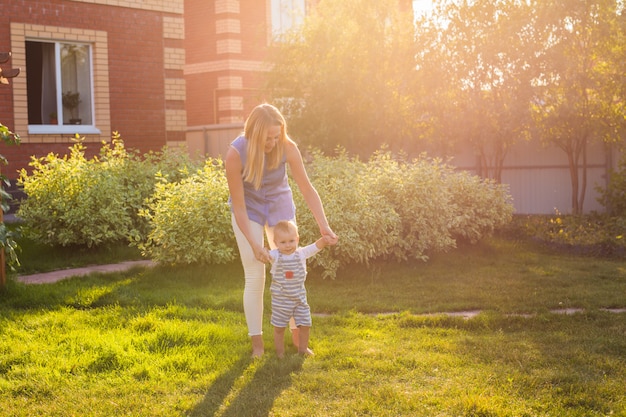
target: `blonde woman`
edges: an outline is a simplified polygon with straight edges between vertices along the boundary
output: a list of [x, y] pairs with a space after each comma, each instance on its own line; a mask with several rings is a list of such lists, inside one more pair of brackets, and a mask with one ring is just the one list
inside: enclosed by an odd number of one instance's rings
[[[231, 144], [225, 158], [226, 173], [230, 195], [233, 228], [237, 242], [244, 271], [245, 281], [243, 300], [245, 316], [252, 345], [252, 357], [261, 357], [265, 351], [262, 335], [263, 301], [265, 282], [265, 264], [270, 261], [269, 251], [264, 247], [264, 234], [272, 248], [274, 248], [273, 227], [281, 220], [296, 220], [295, 206], [287, 177], [287, 166], [305, 201], [317, 223], [321, 233], [330, 245], [335, 245], [339, 239], [329, 226], [320, 197], [308, 178], [299, 149], [287, 134], [287, 126], [284, 118], [277, 108], [269, 104], [261, 104], [253, 109], [245, 123], [243, 135], [235, 139]], [[290, 324], [294, 344], [298, 345], [299, 338], [297, 329], [292, 320]]]

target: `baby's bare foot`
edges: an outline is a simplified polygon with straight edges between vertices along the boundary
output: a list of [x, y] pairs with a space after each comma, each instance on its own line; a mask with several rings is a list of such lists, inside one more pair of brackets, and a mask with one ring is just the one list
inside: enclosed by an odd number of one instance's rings
[[306, 356], [314, 356], [314, 352], [309, 348], [308, 347], [305, 351], [301, 351], [297, 352], [301, 355]]

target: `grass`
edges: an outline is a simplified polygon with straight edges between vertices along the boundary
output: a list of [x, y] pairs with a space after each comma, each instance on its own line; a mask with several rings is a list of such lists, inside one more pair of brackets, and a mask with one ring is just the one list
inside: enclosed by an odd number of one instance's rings
[[[288, 342], [290, 353], [283, 361], [274, 356], [270, 324], [265, 320], [267, 354], [262, 360], [251, 361], [241, 301], [243, 282], [241, 265], [167, 267], [110, 274], [95, 274], [47, 285], [26, 286], [11, 280], [0, 296], [0, 416], [344, 416], [626, 416], [626, 313], [607, 312], [605, 308], [626, 308], [626, 266], [620, 261], [554, 254], [521, 242], [492, 238], [480, 244], [437, 256], [427, 263], [380, 264], [343, 270], [335, 281], [319, 279], [319, 271], [311, 271], [307, 283], [314, 319], [311, 344], [317, 355], [302, 360]], [[470, 319], [436, 313], [480, 309], [480, 315]], [[583, 309], [577, 314], [557, 314], [552, 311], [564, 308]]]
[[[17, 252], [20, 263], [15, 269], [18, 274], [25, 275], [62, 269], [78, 267], [95, 264], [106, 264], [129, 260], [141, 259], [141, 253], [137, 248], [122, 244], [113, 244], [96, 248], [88, 248], [83, 246], [53, 247], [41, 244], [27, 238], [18, 237], [19, 248]], [[19, 233], [19, 224], [7, 224], [11, 231]]]

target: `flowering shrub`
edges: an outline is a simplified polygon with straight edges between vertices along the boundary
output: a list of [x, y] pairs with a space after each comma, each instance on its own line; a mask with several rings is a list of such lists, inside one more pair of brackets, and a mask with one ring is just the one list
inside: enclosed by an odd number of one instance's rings
[[[340, 237], [338, 245], [312, 258], [311, 265], [324, 267], [324, 276], [334, 277], [338, 266], [354, 263], [366, 263], [378, 259], [406, 260], [412, 258], [427, 261], [429, 253], [445, 251], [455, 247], [457, 237], [475, 242], [506, 224], [511, 219], [513, 208], [508, 190], [504, 187], [453, 169], [439, 161], [422, 157], [410, 162], [395, 159], [387, 152], [378, 152], [366, 164], [341, 152], [333, 159], [314, 152], [307, 167], [310, 177], [321, 197], [331, 226]], [[296, 202], [298, 222], [303, 242], [313, 241], [320, 235], [317, 226], [302, 197], [294, 186], [294, 198]]]
[[21, 203], [17, 214], [25, 223], [23, 230], [24, 235], [45, 244], [65, 246], [72, 245], [85, 245], [89, 247], [120, 241], [141, 239], [147, 233], [149, 225], [146, 220], [137, 215], [145, 200], [153, 194], [156, 172], [163, 170], [167, 172], [162, 175], [177, 177], [177, 172], [172, 170], [171, 158], [181, 158], [167, 151], [157, 154], [150, 154], [143, 158], [136, 153], [128, 152], [118, 134], [114, 132], [112, 143], [103, 145], [98, 156], [88, 160], [85, 155], [86, 147], [78, 136], [68, 155], [61, 157], [51, 153], [44, 157], [31, 159], [32, 174], [22, 169], [18, 181], [27, 196]]
[[226, 263], [236, 258], [236, 244], [230, 221], [230, 209], [228, 205], [228, 189], [222, 161], [209, 159], [203, 168], [177, 182], [172, 182], [160, 176], [154, 194], [145, 207], [138, 213], [149, 221], [151, 228], [146, 240], [136, 242], [144, 255], [160, 263], [173, 264], [208, 263]]

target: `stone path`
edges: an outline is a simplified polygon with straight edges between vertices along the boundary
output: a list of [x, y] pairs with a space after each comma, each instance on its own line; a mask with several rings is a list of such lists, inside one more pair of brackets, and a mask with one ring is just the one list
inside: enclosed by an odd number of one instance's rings
[[68, 278], [76, 276], [82, 276], [97, 272], [101, 272], [104, 273], [125, 271], [138, 266], [145, 267], [152, 267], [156, 265], [156, 263], [150, 260], [140, 260], [136, 261], [127, 261], [116, 264], [102, 265], [96, 265], [71, 269], [67, 269], [29, 275], [18, 276], [17, 281], [28, 284], [40, 284], [53, 283]]

